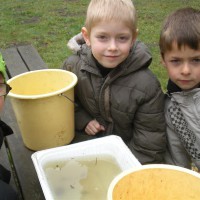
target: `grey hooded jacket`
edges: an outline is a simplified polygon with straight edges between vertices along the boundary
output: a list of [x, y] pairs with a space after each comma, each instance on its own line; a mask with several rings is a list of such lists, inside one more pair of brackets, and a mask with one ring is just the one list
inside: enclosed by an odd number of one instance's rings
[[82, 46], [75, 54], [71, 56], [64, 62], [63, 69], [71, 71], [77, 75], [78, 79], [78, 83], [75, 88], [76, 101], [79, 106], [76, 110], [75, 119], [75, 126], [77, 130], [83, 130], [89, 121], [95, 119], [106, 128], [106, 132], [98, 133], [97, 136], [104, 136], [113, 134], [120, 136], [134, 154], [142, 164], [149, 163], [162, 163], [166, 146], [166, 130], [164, 114], [164, 96], [159, 82], [153, 74], [148, 68], [152, 59], [147, 47], [142, 43], [137, 41], [132, 49], [128, 58], [115, 68], [105, 77], [102, 76], [91, 53], [91, 49], [84, 44]]
[[187, 168], [191, 168], [192, 161], [200, 171], [200, 87], [192, 90], [188, 91], [175, 92], [170, 95], [166, 96], [166, 102], [165, 111], [167, 126], [167, 141], [168, 139], [167, 151], [165, 157], [166, 163], [176, 165]]

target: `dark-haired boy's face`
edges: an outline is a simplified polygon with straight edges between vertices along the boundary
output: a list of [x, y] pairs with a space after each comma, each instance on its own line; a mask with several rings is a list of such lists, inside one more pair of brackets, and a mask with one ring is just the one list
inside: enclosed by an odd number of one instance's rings
[[178, 48], [175, 42], [172, 46], [172, 50], [168, 51], [163, 55], [163, 59], [162, 61], [168, 73], [170, 79], [178, 86], [183, 90], [189, 90], [194, 88], [199, 87], [200, 81], [200, 50], [194, 50], [187, 46], [183, 46], [180, 48]]

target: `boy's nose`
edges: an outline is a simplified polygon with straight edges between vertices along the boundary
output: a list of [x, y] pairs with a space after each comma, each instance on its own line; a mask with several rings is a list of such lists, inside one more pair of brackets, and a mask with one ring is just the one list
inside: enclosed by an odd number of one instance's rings
[[117, 49], [117, 45], [115, 40], [113, 39], [111, 40], [110, 41], [109, 46], [109, 50], [113, 50], [112, 51]]
[[182, 67], [182, 74], [187, 75], [185, 74], [190, 74], [190, 67], [189, 63], [184, 63]]

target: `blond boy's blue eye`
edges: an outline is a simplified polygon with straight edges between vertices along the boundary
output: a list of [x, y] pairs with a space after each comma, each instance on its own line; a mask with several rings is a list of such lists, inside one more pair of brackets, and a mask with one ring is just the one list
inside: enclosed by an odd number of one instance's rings
[[98, 35], [97, 38], [101, 39], [105, 39], [107, 37], [103, 35]]
[[128, 40], [128, 37], [122, 36], [124, 37], [120, 37], [121, 40]]

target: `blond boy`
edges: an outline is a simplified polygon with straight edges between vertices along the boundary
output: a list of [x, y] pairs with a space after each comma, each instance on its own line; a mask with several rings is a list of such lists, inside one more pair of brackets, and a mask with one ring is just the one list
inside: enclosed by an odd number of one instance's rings
[[[78, 77], [78, 83], [75, 89], [76, 101], [79, 105], [76, 111], [75, 118], [75, 122], [76, 130], [82, 131], [86, 138], [95, 138], [113, 134], [121, 137], [141, 163], [158, 163], [163, 162], [163, 155], [165, 151], [166, 138], [165, 133], [164, 106], [164, 96], [161, 89], [160, 84], [149, 68], [152, 58], [146, 46], [142, 43], [136, 40], [137, 36], [137, 18], [135, 8], [131, 0], [91, 0], [88, 7], [85, 25], [81, 30], [85, 43], [81, 42], [75, 45], [71, 45], [71, 49], [77, 49], [76, 53], [65, 61], [63, 68], [74, 72]], [[80, 36], [76, 39], [80, 41]], [[76, 137], [80, 137], [77, 133]]]

